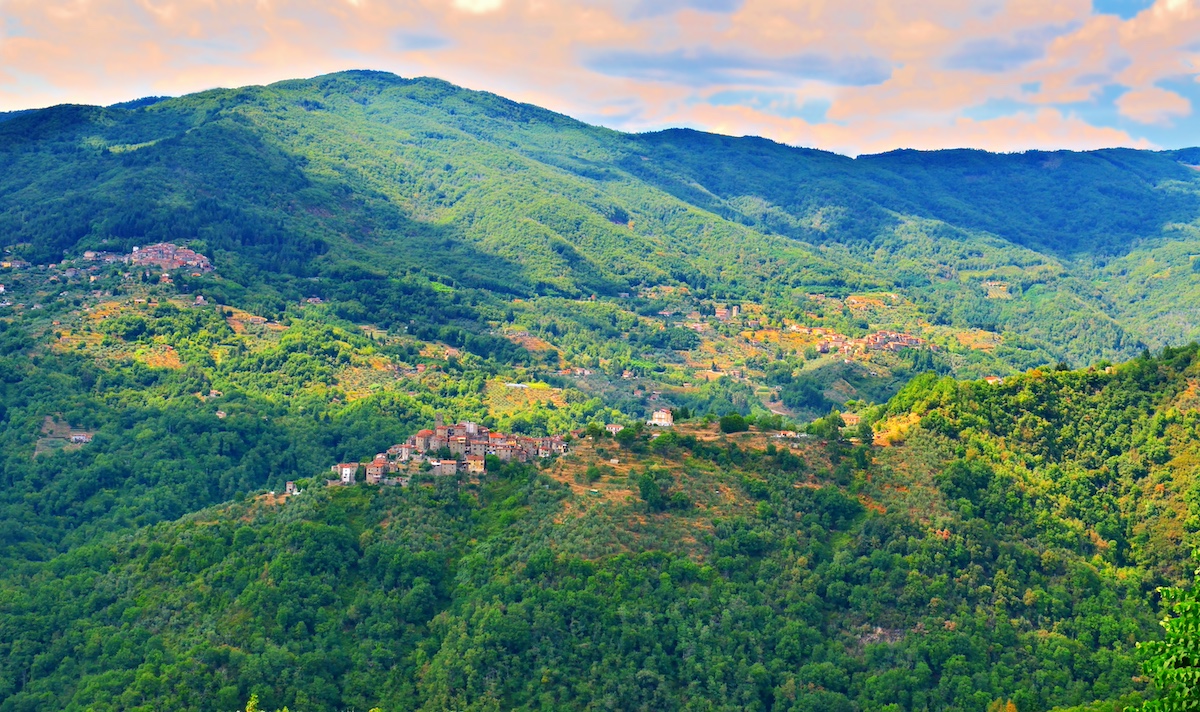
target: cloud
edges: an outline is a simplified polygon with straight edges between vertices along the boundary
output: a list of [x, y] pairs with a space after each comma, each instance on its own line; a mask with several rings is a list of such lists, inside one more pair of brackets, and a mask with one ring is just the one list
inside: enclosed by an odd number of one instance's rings
[[824, 123], [832, 101], [822, 98], [803, 98], [787, 92], [770, 92], [730, 90], [715, 93], [706, 99], [707, 103], [718, 107], [740, 106], [749, 107], [766, 114], [787, 118], [799, 118], [810, 124]]
[[1066, 26], [1048, 26], [1020, 31], [1009, 37], [986, 37], [968, 41], [947, 58], [946, 65], [949, 69], [972, 70], [993, 73], [1008, 72], [1045, 57], [1048, 45], [1057, 38], [1079, 29], [1079, 23], [1073, 23]]
[[402, 32], [396, 35], [396, 46], [402, 50], [409, 51], [424, 51], [441, 49], [451, 44], [450, 40], [443, 36], [432, 34]]
[[[741, 135], [766, 135], [793, 145], [819, 147], [852, 155], [879, 153], [898, 148], [927, 150], [967, 147], [996, 151], [1051, 150], [1061, 149], [1084, 150], [1118, 146], [1137, 148], [1152, 148], [1154, 144], [1117, 129], [1092, 126], [1078, 117], [1053, 109], [1022, 111], [1012, 115], [982, 120], [962, 117], [919, 125], [906, 125], [882, 117], [875, 117], [850, 125], [823, 123], [813, 124], [798, 118], [783, 118], [742, 106], [714, 107], [705, 105], [687, 114], [693, 127]], [[681, 116], [667, 118], [666, 126], [683, 121]]]
[[504, 0], [453, 0], [453, 7], [466, 12], [476, 14], [482, 14], [492, 12], [502, 8]]
[[1172, 125], [1175, 119], [1192, 115], [1192, 106], [1188, 99], [1174, 92], [1156, 87], [1127, 92], [1117, 99], [1116, 103], [1121, 115], [1143, 124]]
[[701, 49], [659, 52], [618, 51], [598, 54], [585, 60], [584, 65], [599, 73], [627, 78], [695, 86], [707, 86], [725, 84], [778, 85], [804, 81], [816, 81], [849, 86], [868, 86], [886, 81], [892, 72], [887, 61], [872, 57], [837, 57], [813, 53], [774, 58]]
[[1200, 0], [950, 0], [537, 0], [0, 0], [0, 111], [67, 102], [110, 104], [146, 95], [177, 95], [208, 88], [262, 83], [353, 68], [386, 70], [407, 76], [435, 76], [624, 130], [683, 126], [755, 135], [854, 153], [900, 147], [978, 146], [986, 148], [1067, 147], [1195, 143], [1200, 127], [1190, 106], [1200, 101]]
[[715, 13], [731, 13], [739, 9], [743, 4], [745, 0], [640, 0], [630, 14], [631, 20], [670, 14], [684, 10], [692, 10]]

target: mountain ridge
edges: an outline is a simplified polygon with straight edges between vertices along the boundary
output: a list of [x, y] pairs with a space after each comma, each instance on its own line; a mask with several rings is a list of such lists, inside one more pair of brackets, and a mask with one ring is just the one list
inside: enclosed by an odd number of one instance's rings
[[[0, 712], [247, 709], [348, 710], [650, 709], [827, 712], [1115, 710], [1157, 695], [1139, 675], [1138, 642], [1159, 636], [1157, 586], [1183, 583], [1200, 527], [1200, 346], [1170, 346], [1200, 336], [1200, 174], [1179, 163], [1192, 155], [1121, 151], [995, 155], [970, 150], [850, 157], [686, 130], [630, 136], [444, 82], [365, 72], [210, 92], [116, 108], [62, 106], [0, 123]], [[407, 468], [409, 484], [327, 486], [331, 465], [364, 462], [447, 418], [529, 437], [560, 435], [569, 452], [523, 464], [487, 457], [482, 475]], [[646, 425], [663, 408], [671, 411], [670, 428]], [[187, 254], [188, 265], [135, 254], [161, 255]]]

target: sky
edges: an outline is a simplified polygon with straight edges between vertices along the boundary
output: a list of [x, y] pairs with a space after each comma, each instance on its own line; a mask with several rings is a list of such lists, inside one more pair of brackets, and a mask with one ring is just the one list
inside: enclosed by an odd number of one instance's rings
[[211, 88], [261, 84], [349, 69], [376, 69], [408, 76], [432, 76], [541, 106], [615, 129], [635, 132], [682, 126], [736, 135], [751, 135], [854, 155], [904, 148], [973, 147], [996, 151], [1107, 147], [1174, 148], [1200, 144], [1200, 0], [0, 0], [0, 112], [65, 103], [110, 104], [150, 95], [178, 95]]

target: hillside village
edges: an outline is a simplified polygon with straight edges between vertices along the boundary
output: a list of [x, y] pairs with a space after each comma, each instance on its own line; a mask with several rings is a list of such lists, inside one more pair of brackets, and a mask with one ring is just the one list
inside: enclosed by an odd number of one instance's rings
[[[0, 295], [5, 294], [12, 287], [29, 286], [58, 289], [71, 283], [96, 285], [97, 281], [113, 274], [112, 266], [129, 265], [137, 270], [119, 274], [126, 281], [156, 277], [158, 282], [165, 285], [173, 284], [171, 272], [185, 272], [196, 278], [215, 269], [209, 258], [191, 249], [170, 243], [158, 243], [143, 247], [133, 247], [129, 254], [88, 250], [76, 259], [65, 259], [61, 262], [35, 265], [18, 258], [7, 256], [0, 261], [0, 268], [11, 274], [9, 285], [0, 284]], [[42, 309], [43, 304], [14, 301], [5, 298], [0, 303], [0, 307], [15, 307], [19, 311], [28, 307], [34, 310]], [[109, 283], [107, 291], [102, 289], [92, 292], [94, 297], [111, 296], [113, 284]], [[58, 292], [40, 295], [45, 299]]]
[[872, 350], [897, 352], [906, 349], [918, 349], [927, 348], [936, 352], [936, 346], [919, 337], [907, 333], [882, 330], [861, 338], [851, 338], [825, 328], [793, 326], [791, 330], [804, 334], [809, 334], [821, 337], [816, 346], [818, 352], [823, 354], [836, 352], [846, 354], [859, 354]]
[[[935, 346], [924, 339], [905, 332], [881, 330], [861, 338], [850, 338], [833, 329], [791, 322], [786, 328], [790, 332], [819, 337], [816, 345], [820, 354], [835, 351], [860, 353], [870, 350], [898, 351], [909, 348], [937, 350]], [[667, 319], [682, 316], [685, 327], [698, 332], [706, 332], [710, 326], [710, 320], [720, 323], [732, 322], [741, 318], [743, 325], [752, 332], [763, 326], [763, 308], [761, 304], [749, 303], [743, 308], [736, 304], [712, 304], [710, 316], [706, 317], [699, 309], [693, 309], [684, 315], [679, 307], [669, 307], [656, 313]], [[821, 293], [805, 295], [810, 304], [817, 305], [834, 312], [844, 309], [859, 315], [878, 309], [893, 308], [903, 303], [898, 295], [890, 293], [875, 295], [851, 295], [839, 300]], [[686, 296], [689, 290], [668, 290], [658, 288], [644, 291], [641, 296], [653, 298]], [[813, 320], [822, 318], [818, 314], [810, 312], [806, 315]]]
[[141, 267], [154, 267], [166, 271], [190, 268], [197, 274], [214, 270], [211, 262], [207, 257], [188, 248], [178, 246], [172, 243], [157, 243], [144, 247], [133, 247], [131, 253], [126, 255], [109, 252], [85, 251], [82, 256], [85, 261], [111, 264], [116, 263], [125, 263]]
[[[438, 414], [433, 429], [422, 429], [405, 442], [392, 446], [369, 461], [338, 463], [329, 469], [337, 477], [326, 480], [326, 486], [350, 486], [356, 484], [360, 467], [364, 472], [366, 485], [409, 486], [413, 475], [420, 474], [449, 477], [464, 474], [478, 477], [487, 473], [487, 456], [493, 456], [502, 462], [526, 462], [568, 454], [570, 440], [564, 436], [533, 437], [494, 432], [479, 424], [467, 421], [448, 426]], [[646, 425], [667, 429], [674, 425], [673, 413], [665, 408], [654, 411]], [[604, 427], [610, 435], [615, 435], [625, 428], [622, 424], [610, 423]], [[290, 495], [300, 492], [294, 482], [287, 482], [285, 494]], [[581, 437], [584, 431], [574, 431], [571, 437]]]
[[329, 468], [337, 477], [326, 482], [328, 486], [354, 485], [360, 467], [364, 468], [366, 484], [407, 486], [413, 475], [423, 473], [435, 476], [482, 475], [486, 473], [486, 456], [494, 456], [502, 462], [523, 462], [568, 453], [568, 439], [560, 435], [538, 438], [490, 431], [487, 427], [468, 421], [450, 425], [444, 423], [440, 414], [435, 421], [434, 428], [420, 430], [405, 442], [391, 446], [385, 453], [378, 453], [372, 460], [359, 463], [340, 463]]

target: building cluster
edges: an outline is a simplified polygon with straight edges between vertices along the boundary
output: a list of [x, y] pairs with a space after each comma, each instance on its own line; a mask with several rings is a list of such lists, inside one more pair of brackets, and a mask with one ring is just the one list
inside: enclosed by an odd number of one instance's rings
[[423, 429], [403, 443], [394, 445], [384, 453], [379, 453], [370, 461], [359, 463], [340, 463], [330, 468], [337, 477], [327, 481], [329, 485], [353, 485], [360, 466], [364, 468], [367, 484], [408, 486], [412, 475], [425, 472], [437, 476], [453, 476], [459, 474], [482, 475], [486, 473], [486, 456], [495, 456], [503, 462], [523, 462], [568, 453], [568, 443], [561, 435], [537, 438], [493, 432], [487, 428], [472, 422], [462, 422], [452, 425], [443, 424], [439, 415], [433, 429]]
[[189, 268], [202, 272], [212, 271], [212, 265], [208, 258], [186, 247], [180, 247], [170, 243], [160, 243], [141, 248], [135, 246], [129, 260], [132, 264], [140, 266], [153, 266], [166, 270], [174, 270]]
[[130, 256], [117, 253], [104, 251], [85, 251], [83, 254], [83, 260], [91, 262], [100, 262], [105, 264], [126, 263]]
[[[736, 318], [740, 315], [741, 311], [739, 306], [730, 304], [722, 307], [716, 307], [712, 316], [719, 321], [725, 322]], [[704, 320], [704, 315], [698, 310], [694, 310], [687, 314], [687, 319], [692, 322], [700, 322]], [[671, 310], [664, 310], [658, 313], [668, 316], [673, 315], [675, 312]]]
[[740, 307], [736, 305], [729, 305], [725, 307], [719, 307], [715, 309], [714, 316], [717, 319], [721, 321], [727, 321], [730, 319], [739, 317], [740, 311]]
[[85, 261], [108, 264], [127, 263], [142, 267], [154, 267], [164, 270], [179, 270], [187, 268], [201, 273], [211, 271], [213, 267], [209, 258], [188, 248], [169, 243], [159, 243], [143, 247], [134, 247], [131, 254], [126, 255], [112, 252], [100, 251], [85, 251], [82, 256]]
[[792, 327], [796, 332], [821, 337], [816, 346], [819, 353], [829, 353], [836, 351], [843, 353], [861, 353], [872, 350], [896, 352], [907, 348], [936, 350], [935, 346], [923, 339], [906, 333], [890, 331], [879, 331], [862, 338], [851, 338], [821, 327]]

